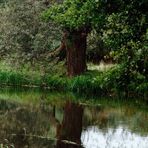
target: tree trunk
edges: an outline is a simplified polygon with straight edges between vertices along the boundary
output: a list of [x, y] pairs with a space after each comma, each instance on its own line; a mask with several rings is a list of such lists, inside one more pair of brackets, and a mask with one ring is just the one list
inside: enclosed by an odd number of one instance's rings
[[73, 31], [75, 32], [71, 32], [65, 35], [65, 42], [67, 53], [67, 73], [69, 77], [70, 77], [74, 76], [79, 75], [86, 71], [87, 67], [86, 69], [86, 50], [87, 44], [86, 42], [87, 38], [87, 34], [82, 32], [83, 31]]

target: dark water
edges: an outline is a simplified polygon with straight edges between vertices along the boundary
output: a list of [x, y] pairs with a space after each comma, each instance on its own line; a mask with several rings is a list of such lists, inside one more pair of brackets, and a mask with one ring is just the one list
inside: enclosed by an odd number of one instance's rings
[[8, 147], [17, 148], [148, 148], [148, 109], [146, 105], [141, 104], [141, 102], [136, 101], [132, 101], [128, 102], [114, 99], [108, 99], [106, 98], [102, 99], [98, 98], [97, 101], [92, 100], [86, 101], [82, 99], [76, 97], [69, 94], [45, 93], [37, 91], [11, 91], [1, 90], [0, 93], [0, 148]]

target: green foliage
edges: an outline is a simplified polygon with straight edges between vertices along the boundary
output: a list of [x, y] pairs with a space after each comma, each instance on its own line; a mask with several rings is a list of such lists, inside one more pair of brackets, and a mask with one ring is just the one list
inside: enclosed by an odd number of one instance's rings
[[37, 85], [38, 81], [36, 78], [33, 78], [33, 80], [30, 76], [22, 74], [23, 73], [15, 72], [8, 72], [0, 71], [0, 83], [1, 85], [12, 86], [16, 86], [16, 87], [28, 85], [28, 86]]
[[106, 18], [106, 23], [103, 29], [102, 30], [102, 39], [106, 46], [106, 47], [110, 49], [111, 51], [110, 55], [114, 58], [116, 62], [120, 63], [120, 65], [114, 69], [113, 69], [107, 73], [107, 79], [106, 84], [110, 88], [114, 85], [114, 89], [119, 92], [120, 91], [130, 92], [137, 93], [143, 96], [148, 90], [147, 87], [148, 77], [147, 72], [148, 74], [148, 62], [147, 58], [148, 52], [148, 40], [147, 35], [148, 13], [146, 10], [146, 6], [147, 8], [148, 4], [146, 0], [141, 1], [141, 2], [134, 0], [130, 1], [121, 1], [123, 2], [120, 7], [120, 11], [115, 12], [111, 13]]
[[103, 14], [104, 9], [103, 4], [105, 4], [105, 1], [101, 0], [83, 0], [85, 1], [77, 0], [63, 0], [65, 1], [61, 4], [55, 4], [48, 9], [48, 10], [43, 13], [43, 18], [48, 21], [48, 20], [52, 20], [56, 23], [60, 24], [64, 29], [71, 30], [80, 30], [89, 27], [89, 28], [97, 26], [97, 28], [99, 23], [99, 26], [103, 24], [104, 18], [104, 12]]
[[0, 59], [7, 59], [14, 64], [16, 63], [19, 64], [23, 64], [27, 62], [31, 62], [33, 65], [38, 61], [46, 60], [45, 56], [49, 51], [53, 50], [59, 46], [60, 42], [60, 34], [59, 27], [54, 25], [51, 23], [47, 23], [42, 21], [40, 17], [41, 12], [45, 10], [46, 6], [47, 5], [44, 5], [43, 1], [37, 0], [38, 1], [30, 0], [10, 0], [4, 3], [4, 5], [0, 5]]
[[107, 96], [107, 91], [102, 84], [103, 82], [103, 75], [101, 72], [99, 75], [95, 76], [94, 74], [92, 75], [91, 76], [91, 72], [90, 74], [86, 74], [81, 76], [78, 76], [72, 79], [71, 85], [71, 89], [73, 92], [85, 95], [88, 95], [101, 96], [106, 94]]
[[[131, 65], [133, 68], [132, 63], [136, 69], [136, 65], [138, 68], [137, 62], [143, 61], [143, 65], [145, 65], [147, 60], [145, 60], [146, 58], [146, 53], [148, 52], [147, 43], [147, 33], [148, 13], [146, 10], [146, 6], [148, 6], [147, 2], [148, 1], [144, 0], [140, 2], [135, 0], [134, 0], [127, 2], [128, 1], [123, 1], [122, 5], [120, 7], [120, 11], [112, 13], [106, 17], [106, 23], [103, 29], [102, 30], [102, 34], [103, 34], [102, 38], [106, 46], [112, 50], [112, 55], [114, 55], [115, 60], [121, 63], [127, 63]], [[143, 70], [145, 69], [144, 67]]]
[[54, 75], [50, 76], [44, 76], [42, 79], [43, 86], [44, 85], [48, 87], [53, 90], [64, 90], [62, 91], [67, 90], [68, 90], [69, 84], [69, 82], [67, 78], [62, 78], [58, 75], [52, 76]]
[[148, 96], [148, 83], [147, 82], [143, 82], [143, 83], [139, 85], [136, 87], [136, 91], [140, 94], [145, 95], [147, 98]]
[[121, 64], [123, 65], [119, 65], [113, 68], [103, 75], [103, 79], [102, 84], [109, 92], [110, 89], [110, 92], [114, 92], [118, 93], [122, 92], [127, 94], [128, 96], [131, 93], [135, 95], [140, 95], [141, 97], [145, 95], [146, 94], [148, 90], [147, 83], [147, 77], [142, 74], [138, 72], [131, 69], [129, 68], [132, 66], [125, 64]]
[[143, 97], [147, 96], [148, 87], [148, 84], [145, 76], [139, 73], [133, 72], [134, 71], [129, 72], [128, 69], [125, 69], [125, 65], [119, 65], [117, 66], [112, 68], [105, 72], [100, 73], [96, 72], [88, 72], [83, 75], [72, 78], [72, 79], [68, 78], [58, 75], [58, 74], [54, 76], [52, 75], [35, 75], [37, 76], [28, 73], [25, 74], [21, 72], [11, 71], [0, 71], [0, 84], [5, 86], [22, 87], [37, 87], [42, 89], [46, 89], [62, 91], [68, 91], [83, 95], [103, 96], [118, 95], [126, 93], [128, 94], [133, 93], [142, 97], [143, 95]]
[[0, 70], [0, 85], [3, 86], [21, 87], [32, 87], [47, 88], [53, 90], [68, 90], [69, 84], [69, 83], [68, 79], [64, 77], [60, 77], [60, 75], [56, 75], [54, 76], [49, 74], [47, 75], [36, 74], [32, 71], [33, 72], [27, 72], [26, 70], [18, 71], [13, 70], [9, 69], [5, 70]]
[[[109, 55], [110, 49], [106, 47], [106, 46], [102, 39], [100, 34], [96, 31], [94, 30], [93, 29], [89, 35], [88, 34], [87, 43], [87, 61], [90, 61], [94, 63], [99, 63], [101, 60], [107, 60], [107, 55]], [[106, 56], [106, 59], [105, 58]]]

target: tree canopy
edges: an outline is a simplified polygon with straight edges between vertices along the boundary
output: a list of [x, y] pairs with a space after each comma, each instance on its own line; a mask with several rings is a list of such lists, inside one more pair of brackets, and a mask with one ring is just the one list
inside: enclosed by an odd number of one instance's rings
[[104, 13], [105, 10], [103, 6], [104, 6], [106, 2], [102, 0], [65, 0], [62, 4], [58, 4], [56, 3], [50, 7], [47, 11], [44, 12], [43, 17], [47, 20], [52, 20], [56, 23], [60, 24], [63, 28], [69, 30], [69, 31], [74, 30], [89, 29], [91, 28], [100, 26], [105, 18]]
[[144, 14], [148, 12], [146, 10], [148, 5], [147, 0], [143, 0], [139, 2], [140, 1], [132, 0], [127, 1], [125, 0], [64, 0], [64, 2], [59, 4], [60, 3], [56, 3], [49, 8], [44, 14], [44, 18], [47, 20], [52, 20], [56, 23], [60, 24], [63, 27], [70, 30], [87, 28], [101, 28], [105, 20], [107, 20], [108, 16], [112, 15], [113, 14], [118, 14], [117, 18], [118, 17], [120, 17], [122, 13], [123, 14], [127, 15], [130, 17], [134, 16], [132, 15], [137, 15], [131, 19], [134, 19], [130, 21], [132, 23], [139, 14]]

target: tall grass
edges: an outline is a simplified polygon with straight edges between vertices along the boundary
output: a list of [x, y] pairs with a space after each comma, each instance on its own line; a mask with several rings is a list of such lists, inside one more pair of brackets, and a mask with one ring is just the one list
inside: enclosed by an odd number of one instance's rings
[[40, 78], [38, 77], [33, 77], [26, 74], [26, 75], [19, 72], [13, 71], [15, 72], [11, 71], [0, 71], [0, 83], [1, 85], [16, 86], [23, 86], [27, 85], [25, 86], [29, 85], [27, 86], [36, 85], [40, 85], [41, 83]]
[[105, 91], [101, 85], [101, 75], [97, 77], [85, 76], [85, 75], [83, 76], [79, 76], [74, 78], [71, 82], [71, 90], [76, 93], [84, 94], [88, 94], [89, 96], [89, 94], [98, 95], [103, 95]]
[[20, 73], [22, 72], [10, 71], [0, 71], [0, 85], [19, 87], [23, 86], [30, 87], [51, 87], [51, 89], [56, 89], [65, 88], [66, 82], [61, 79], [58, 77], [52, 76], [54, 77], [48, 76], [36, 76]]
[[54, 90], [61, 91], [68, 91], [80, 94], [81, 95], [93, 95], [97, 96], [112, 95], [120, 95], [124, 97], [128, 97], [123, 94], [127, 94], [126, 90], [128, 90], [128, 94], [132, 94], [136, 95], [137, 94], [146, 98], [147, 98], [147, 89], [148, 84], [143, 77], [139, 76], [137, 78], [137, 75], [133, 76], [136, 81], [131, 81], [131, 83], [125, 83], [123, 75], [124, 73], [121, 66], [116, 66], [104, 72], [99, 72], [95, 70], [93, 71], [89, 71], [87, 72], [83, 75], [71, 78], [67, 78], [66, 76], [61, 76], [58, 74], [53, 75], [51, 74], [41, 74], [33, 72], [27, 72], [27, 70], [20, 71], [14, 70], [8, 68], [2, 69], [0, 66], [0, 86], [24, 87], [35, 87]]

